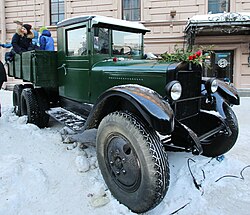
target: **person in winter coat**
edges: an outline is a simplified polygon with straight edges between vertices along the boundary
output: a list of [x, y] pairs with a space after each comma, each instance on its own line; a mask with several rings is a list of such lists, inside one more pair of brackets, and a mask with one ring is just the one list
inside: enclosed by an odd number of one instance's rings
[[23, 52], [28, 51], [34, 49], [32, 44], [32, 40], [34, 36], [33, 32], [31, 30], [32, 26], [28, 24], [24, 24], [22, 25], [18, 25], [16, 32], [13, 36], [12, 39], [11, 43], [13, 47], [13, 49], [15, 53], [20, 54]]
[[3, 64], [0, 60], [0, 89], [1, 89], [4, 82], [7, 81], [7, 77], [5, 69]]
[[34, 30], [32, 30], [33, 34], [34, 34], [34, 38], [32, 39], [32, 43], [35, 49], [39, 49], [39, 35], [38, 31]]
[[42, 32], [42, 33], [39, 39], [40, 50], [53, 51], [54, 51], [54, 40], [51, 36], [51, 34], [49, 30], [45, 29]]

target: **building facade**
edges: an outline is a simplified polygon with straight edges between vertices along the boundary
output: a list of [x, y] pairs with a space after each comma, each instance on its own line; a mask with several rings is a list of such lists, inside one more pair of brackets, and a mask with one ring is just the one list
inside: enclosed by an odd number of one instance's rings
[[[152, 31], [146, 34], [145, 39], [145, 51], [157, 54], [174, 51], [175, 46], [182, 47], [187, 47], [187, 44], [196, 45], [210, 46], [214, 53], [207, 61], [213, 69], [205, 71], [210, 75], [229, 78], [234, 83], [237, 88], [250, 88], [250, 37], [249, 33], [250, 9], [250, 0], [149, 0], [104, 0], [102, 1], [93, 0], [0, 0], [0, 43], [10, 42], [16, 28], [15, 20], [31, 24], [36, 30], [42, 26], [46, 26], [50, 29], [56, 42], [56, 23], [63, 19], [83, 15], [95, 14], [141, 22]], [[244, 20], [230, 24], [233, 20], [224, 20], [227, 26], [236, 26], [235, 29], [226, 27], [224, 32], [220, 30], [220, 24], [210, 22], [209, 17], [213, 14], [221, 15], [225, 12], [239, 16], [245, 15]], [[202, 19], [201, 17], [195, 20], [196, 15], [200, 16], [205, 15]], [[5, 50], [1, 49], [1, 56], [2, 58]], [[202, 26], [207, 19], [208, 23]]]

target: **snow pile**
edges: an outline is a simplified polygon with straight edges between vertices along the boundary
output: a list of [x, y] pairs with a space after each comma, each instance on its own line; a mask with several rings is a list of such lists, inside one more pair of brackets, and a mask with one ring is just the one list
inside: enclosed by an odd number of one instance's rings
[[38, 198], [46, 198], [46, 194], [48, 193], [48, 184], [47, 177], [42, 169], [36, 168], [30, 164], [26, 163], [22, 156], [15, 155], [6, 155], [0, 157], [0, 164], [1, 162], [0, 169], [1, 176], [0, 185], [0, 199], [1, 205], [0, 210], [0, 214], [15, 214], [18, 210], [23, 202], [28, 202], [33, 203], [37, 202]]
[[[97, 161], [95, 147], [91, 140], [87, 140], [90, 144], [81, 143], [84, 137], [78, 136], [77, 140], [63, 141], [71, 135], [61, 131], [67, 130], [53, 120], [50, 121], [50, 128], [40, 129], [32, 124], [26, 124], [26, 118], [14, 116], [11, 102], [12, 92], [0, 90], [0, 101], [2, 105], [2, 116], [0, 120], [0, 214], [9, 215], [52, 215], [57, 214], [64, 215], [97, 214], [124, 215], [134, 214], [126, 207], [113, 198], [102, 178]], [[241, 106], [234, 108], [238, 117], [240, 125], [240, 135], [235, 147], [228, 153], [222, 161], [201, 156], [194, 156], [189, 153], [179, 153], [169, 152], [170, 180], [170, 186], [166, 196], [160, 204], [153, 210], [145, 214], [154, 215], [177, 214], [181, 215], [190, 214], [196, 215], [205, 214], [239, 214], [244, 215], [249, 214], [250, 206], [250, 167], [241, 172], [243, 168], [250, 164], [250, 158], [249, 154], [250, 148], [249, 141], [250, 137], [249, 126], [250, 116], [246, 115], [250, 103], [250, 99], [243, 97]], [[238, 177], [222, 177], [226, 175], [230, 175]]]

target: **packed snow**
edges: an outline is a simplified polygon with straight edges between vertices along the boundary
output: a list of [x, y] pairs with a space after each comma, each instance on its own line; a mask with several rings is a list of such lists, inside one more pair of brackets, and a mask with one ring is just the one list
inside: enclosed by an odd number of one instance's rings
[[[88, 214], [95, 215], [104, 214], [115, 215], [119, 214], [124, 215], [134, 214], [125, 206], [119, 203], [110, 193], [102, 177], [98, 166], [94, 143], [82, 144], [88, 141], [71, 138], [70, 131], [51, 119], [49, 128], [41, 129], [31, 124], [26, 124], [27, 118], [14, 116], [12, 104], [12, 92], [0, 90], [0, 101], [2, 105], [2, 116], [0, 120], [0, 215], [7, 215], [77, 215]], [[176, 214], [183, 215], [190, 214], [195, 215], [206, 214], [213, 215], [222, 214], [233, 215], [238, 214], [245, 215], [249, 214], [250, 208], [250, 136], [249, 127], [250, 117], [249, 112], [250, 98], [241, 98], [241, 105], [233, 107], [239, 120], [240, 132], [238, 140], [234, 148], [223, 157], [216, 159], [207, 158], [202, 156], [195, 156], [190, 153], [178, 152], [168, 152], [170, 169], [170, 186], [166, 196], [158, 206], [145, 214], [151, 215]], [[196, 187], [191, 174], [195, 177]]]

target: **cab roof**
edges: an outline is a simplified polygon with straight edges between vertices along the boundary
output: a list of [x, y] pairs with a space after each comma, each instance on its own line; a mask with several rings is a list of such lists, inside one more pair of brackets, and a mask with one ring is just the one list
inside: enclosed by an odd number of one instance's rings
[[115, 26], [116, 28], [118, 27], [122, 27], [133, 30], [137, 30], [144, 33], [151, 31], [148, 29], [142, 24], [138, 22], [129, 21], [108, 17], [97, 15], [87, 15], [85, 16], [79, 16], [66, 19], [60, 22], [58, 22], [57, 26], [60, 27], [64, 27], [75, 24], [91, 20], [92, 26], [98, 24]]

